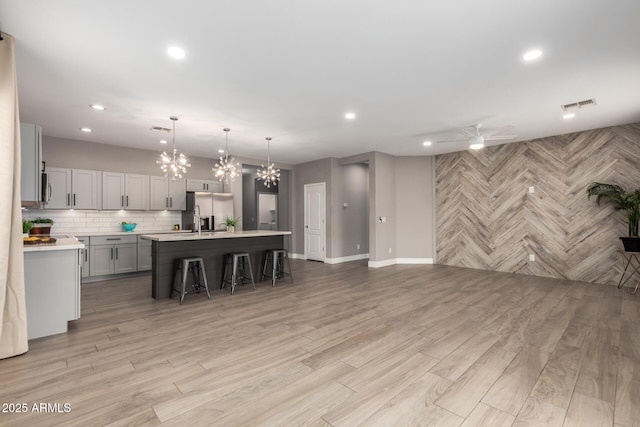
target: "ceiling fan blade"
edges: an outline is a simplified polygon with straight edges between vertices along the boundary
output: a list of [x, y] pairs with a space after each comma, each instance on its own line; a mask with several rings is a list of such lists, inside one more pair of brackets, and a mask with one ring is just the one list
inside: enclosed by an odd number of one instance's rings
[[517, 138], [517, 135], [495, 135], [493, 136], [485, 136], [485, 140], [490, 140], [488, 141], [495, 140], [509, 140]]
[[490, 130], [482, 133], [486, 137], [490, 137], [494, 135], [506, 132], [511, 130], [514, 129], [514, 125], [509, 125]]
[[476, 131], [475, 133], [475, 128], [471, 127], [474, 131], [469, 130], [469, 128], [460, 128], [459, 130], [464, 133], [471, 137], [473, 136], [477, 136]]
[[446, 140], [436, 141], [436, 143], [441, 143], [458, 142], [466, 142], [469, 140], [467, 139], [456, 139], [454, 140]]

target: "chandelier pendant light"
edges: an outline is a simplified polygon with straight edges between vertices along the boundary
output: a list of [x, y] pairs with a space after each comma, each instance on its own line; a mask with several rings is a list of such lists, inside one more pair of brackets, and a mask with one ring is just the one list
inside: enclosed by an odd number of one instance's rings
[[224, 128], [223, 130], [226, 134], [226, 140], [225, 155], [220, 157], [218, 161], [212, 169], [214, 175], [218, 180], [227, 184], [234, 181], [239, 174], [233, 157], [230, 158], [228, 152], [228, 132], [231, 130], [228, 128]]
[[273, 139], [270, 137], [266, 137], [268, 145], [268, 152], [267, 167], [263, 164], [261, 165], [262, 169], [258, 169], [257, 173], [258, 175], [258, 180], [263, 180], [264, 186], [270, 189], [272, 185], [275, 187], [280, 179], [280, 168], [275, 168], [275, 164], [270, 162], [270, 141]]
[[173, 147], [171, 155], [165, 151], [160, 155], [160, 159], [155, 162], [158, 164], [166, 177], [171, 176], [172, 181], [173, 180], [180, 178], [187, 172], [187, 168], [192, 166], [191, 165], [186, 157], [183, 153], [178, 154], [175, 144], [175, 124], [178, 119], [175, 115], [170, 117], [173, 122]]

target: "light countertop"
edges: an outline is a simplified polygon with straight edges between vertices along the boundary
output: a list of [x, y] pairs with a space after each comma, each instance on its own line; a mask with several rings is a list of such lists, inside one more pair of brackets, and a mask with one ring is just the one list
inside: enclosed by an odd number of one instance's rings
[[56, 238], [56, 243], [50, 244], [28, 245], [23, 245], [23, 253], [32, 252], [52, 251], [59, 250], [68, 250], [85, 249], [85, 244], [78, 242], [74, 237], [63, 237], [59, 238]]
[[291, 231], [280, 231], [258, 230], [246, 230], [248, 231], [225, 232], [204, 232], [199, 236], [197, 232], [185, 234], [149, 234], [141, 235], [141, 238], [149, 240], [164, 242], [179, 241], [204, 240], [220, 239], [241, 238], [262, 237], [292, 235]]
[[119, 231], [90, 232], [86, 232], [68, 233], [66, 234], [72, 234], [76, 236], [100, 236], [123, 235], [135, 235], [162, 234], [191, 233], [191, 230], [138, 230], [136, 229], [131, 232]]

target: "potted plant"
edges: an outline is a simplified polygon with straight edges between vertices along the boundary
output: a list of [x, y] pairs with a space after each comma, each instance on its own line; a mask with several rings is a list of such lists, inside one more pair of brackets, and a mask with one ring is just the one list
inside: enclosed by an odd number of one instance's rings
[[236, 226], [238, 222], [238, 218], [234, 218], [227, 216], [225, 218], [225, 223], [227, 230], [227, 232], [235, 232], [235, 226]]
[[46, 218], [38, 218], [31, 220], [32, 226], [30, 233], [32, 235], [50, 235], [50, 230], [54, 222], [52, 219]]
[[611, 203], [615, 209], [624, 211], [628, 223], [629, 237], [620, 237], [623, 243], [625, 251], [634, 252], [640, 252], [640, 239], [638, 236], [638, 228], [640, 217], [640, 189], [629, 192], [617, 185], [604, 183], [593, 182], [587, 189], [588, 197], [596, 196], [596, 202], [600, 204], [601, 199]]
[[23, 237], [27, 237], [29, 235], [29, 231], [33, 228], [33, 224], [29, 221], [24, 219], [22, 221], [22, 225]]

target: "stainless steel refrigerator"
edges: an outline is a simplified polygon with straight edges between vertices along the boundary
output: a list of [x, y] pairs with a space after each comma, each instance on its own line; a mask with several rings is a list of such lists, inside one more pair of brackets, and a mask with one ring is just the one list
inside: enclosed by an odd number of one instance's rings
[[229, 217], [234, 219], [233, 194], [227, 193], [193, 192], [187, 192], [187, 210], [182, 212], [182, 225], [183, 229], [197, 231], [196, 216], [199, 212], [201, 231], [226, 231], [225, 219]]

